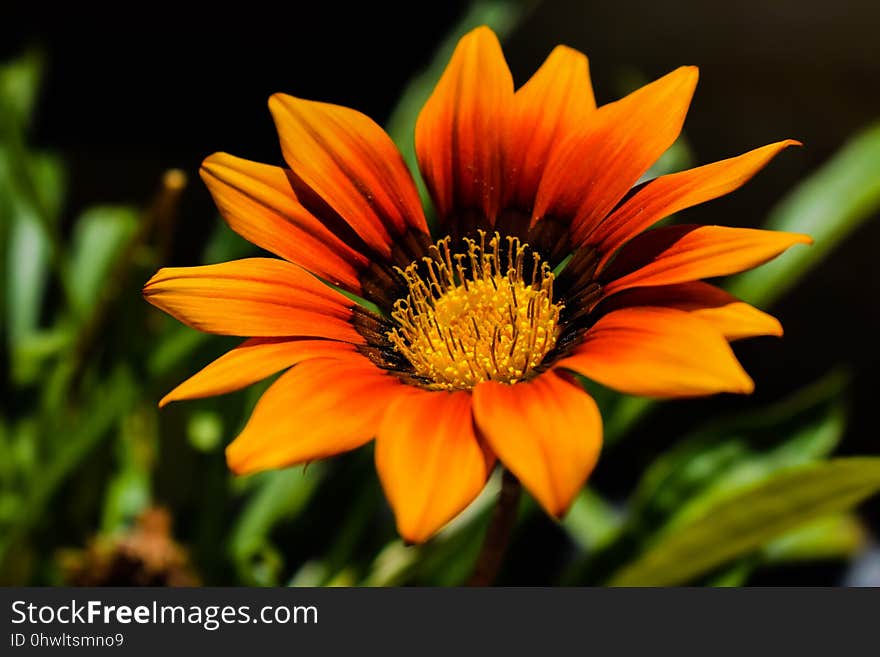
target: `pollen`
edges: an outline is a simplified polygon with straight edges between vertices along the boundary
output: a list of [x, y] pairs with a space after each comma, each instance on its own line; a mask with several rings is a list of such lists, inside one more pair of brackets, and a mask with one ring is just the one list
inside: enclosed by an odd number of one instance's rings
[[462, 252], [452, 252], [448, 236], [429, 248], [429, 255], [399, 271], [408, 285], [408, 295], [396, 301], [391, 314], [397, 326], [386, 335], [397, 351], [410, 360], [416, 375], [430, 389], [467, 390], [484, 381], [514, 383], [528, 378], [556, 343], [561, 305], [553, 302], [554, 275], [546, 262], [516, 237], [502, 238], [497, 232], [487, 242], [487, 233], [480, 231], [478, 240], [464, 238]]

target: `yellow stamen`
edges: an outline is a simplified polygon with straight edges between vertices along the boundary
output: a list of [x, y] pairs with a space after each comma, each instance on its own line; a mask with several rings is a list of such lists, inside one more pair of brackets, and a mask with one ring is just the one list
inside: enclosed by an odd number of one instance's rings
[[399, 271], [408, 284], [408, 295], [395, 303], [392, 316], [399, 326], [388, 333], [389, 340], [411, 363], [417, 375], [427, 380], [429, 388], [451, 390], [472, 389], [478, 382], [492, 380], [511, 384], [526, 378], [556, 344], [561, 304], [553, 303], [553, 274], [548, 264], [533, 252], [530, 281], [524, 280], [524, 263], [528, 247], [515, 237], [507, 237], [506, 258], [502, 254], [502, 239], [497, 233], [486, 243], [486, 233], [480, 231], [479, 242], [465, 237], [466, 253], [451, 253], [448, 236], [431, 247], [431, 255]]

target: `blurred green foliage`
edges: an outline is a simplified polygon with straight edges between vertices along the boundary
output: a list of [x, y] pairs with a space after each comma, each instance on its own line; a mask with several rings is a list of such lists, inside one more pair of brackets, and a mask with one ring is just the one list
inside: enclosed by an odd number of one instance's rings
[[[610, 579], [612, 585], [658, 586], [683, 584], [735, 558], [756, 550], [787, 530], [850, 508], [880, 490], [880, 457], [838, 458], [787, 470], [707, 505], [695, 519], [672, 529], [668, 536], [660, 540]], [[837, 522], [822, 525], [822, 529], [838, 530]]]
[[[269, 381], [224, 398], [177, 404], [159, 413], [155, 403], [170, 387], [233, 344], [186, 328], [150, 308], [140, 297], [139, 287], [164, 260], [184, 180], [180, 172], [166, 172], [149, 207], [94, 206], [73, 217], [65, 217], [65, 169], [59, 157], [28, 146], [29, 121], [36, 107], [44, 61], [37, 52], [0, 67], [0, 256], [6, 276], [0, 290], [6, 395], [0, 427], [0, 582], [56, 585], [65, 581], [58, 550], [87, 546], [92, 536], [122, 536], [149, 507], [167, 505], [176, 521], [175, 534], [188, 548], [195, 570], [206, 584], [291, 585], [457, 585], [468, 579], [500, 484], [496, 473], [476, 502], [425, 546], [405, 546], [397, 536], [374, 473], [370, 448], [324, 463], [236, 479], [226, 471], [222, 448], [240, 427]], [[574, 584], [743, 584], [756, 570], [784, 563], [849, 558], [863, 548], [868, 534], [852, 508], [880, 488], [880, 459], [831, 458], [846, 428], [846, 373], [835, 372], [775, 404], [711, 422], [684, 437], [649, 466], [627, 499], [610, 499], [591, 487], [583, 491], [560, 526], [570, 546], [558, 582]], [[794, 285], [843, 239], [880, 208], [880, 126], [859, 135], [772, 211], [766, 227], [812, 233], [818, 245], [792, 252], [765, 268], [730, 280], [728, 288], [748, 301], [765, 307]], [[412, 165], [412, 127], [458, 36], [474, 24], [489, 23], [503, 37], [528, 7], [500, 1], [478, 2], [403, 95], [388, 127]], [[595, 390], [606, 420], [606, 450], [620, 449], [630, 430], [650, 412], [655, 403]], [[219, 221], [202, 254], [206, 264], [250, 254], [251, 248]], [[689, 166], [692, 156], [683, 140], [651, 171], [652, 176]], [[527, 496], [520, 507], [521, 527], [541, 512]]]

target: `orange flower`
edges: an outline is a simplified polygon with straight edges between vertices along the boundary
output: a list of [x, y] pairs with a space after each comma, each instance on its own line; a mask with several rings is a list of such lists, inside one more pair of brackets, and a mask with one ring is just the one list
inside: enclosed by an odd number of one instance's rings
[[[228, 464], [237, 474], [290, 466], [354, 449], [375, 438], [376, 466], [402, 536], [413, 542], [425, 540], [476, 498], [498, 458], [552, 515], [562, 515], [595, 466], [601, 446], [601, 418], [594, 400], [574, 381], [573, 372], [625, 393], [655, 397], [686, 397], [725, 392], [750, 393], [754, 386], [728, 346], [731, 339], [783, 333], [775, 319], [700, 279], [729, 275], [764, 263], [794, 244], [811, 242], [805, 235], [713, 226], [677, 225], [645, 231], [662, 218], [737, 189], [793, 140], [781, 141], [723, 161], [634, 185], [678, 136], [697, 81], [697, 68], [684, 66], [613, 103], [596, 108], [585, 55], [558, 46], [531, 79], [516, 92], [496, 36], [484, 26], [464, 36], [418, 120], [415, 137], [419, 166], [437, 209], [438, 229], [430, 233], [411, 174], [390, 138], [369, 117], [348, 108], [275, 94], [269, 102], [289, 170], [218, 153], [206, 159], [201, 174], [229, 225], [245, 238], [283, 259], [253, 258], [202, 267], [161, 269], [143, 290], [148, 301], [197, 330], [250, 338], [174, 389], [160, 403], [227, 393], [289, 368], [263, 395], [244, 430], [227, 449]], [[383, 312], [375, 314], [323, 282], [375, 303]]]

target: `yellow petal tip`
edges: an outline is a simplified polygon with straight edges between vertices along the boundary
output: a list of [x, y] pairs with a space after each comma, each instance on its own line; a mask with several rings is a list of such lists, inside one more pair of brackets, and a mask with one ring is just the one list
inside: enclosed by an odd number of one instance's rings
[[784, 334], [784, 328], [779, 320], [772, 316], [768, 316], [772, 321], [771, 327], [768, 329], [767, 334], [776, 337], [782, 337]]
[[222, 161], [226, 160], [232, 156], [224, 152], [215, 152], [205, 158], [202, 162], [200, 168], [200, 175], [204, 178], [205, 173], [213, 173], [212, 169], [219, 165], [222, 165]]
[[692, 78], [695, 84], [699, 77], [699, 67], [695, 65], [685, 65], [678, 68], [676, 72], [680, 75], [685, 75], [690, 78]]
[[225, 456], [228, 469], [235, 475], [239, 476], [252, 473], [256, 470], [247, 466], [247, 458], [241, 454], [241, 450], [237, 446], [238, 440], [236, 439], [225, 448]]
[[755, 389], [755, 384], [752, 378], [743, 372], [743, 377], [736, 388], [730, 391], [741, 394], [752, 394]]
[[488, 25], [484, 24], [476, 27], [471, 30], [467, 35], [473, 35], [480, 34], [488, 36], [496, 36], [494, 32]]
[[141, 292], [142, 296], [149, 302], [152, 303], [151, 297], [156, 292], [153, 288], [161, 272], [161, 270], [155, 274], [143, 285]]
[[426, 536], [421, 533], [409, 532], [398, 526], [397, 530], [403, 540], [405, 546], [410, 547], [419, 545], [427, 541], [430, 536]]
[[279, 111], [283, 111], [283, 106], [288, 100], [297, 100], [290, 95], [279, 92], [277, 92], [270, 95], [268, 99], [268, 107], [273, 116]]

